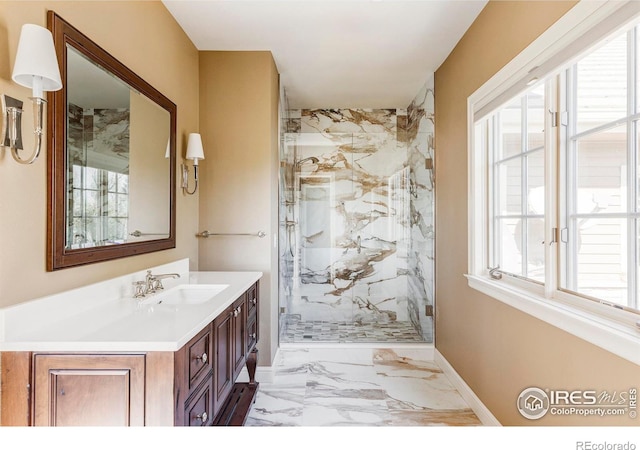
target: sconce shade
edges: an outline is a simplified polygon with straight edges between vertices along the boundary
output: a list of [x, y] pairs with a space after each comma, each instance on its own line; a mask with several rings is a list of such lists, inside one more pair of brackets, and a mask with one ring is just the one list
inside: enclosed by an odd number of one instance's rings
[[199, 159], [204, 159], [203, 145], [202, 144], [201, 135], [197, 133], [190, 133], [188, 139], [186, 158], [194, 161], [194, 165], [197, 165]]
[[62, 88], [61, 78], [52, 35], [48, 29], [32, 24], [26, 24], [22, 26], [12, 77], [13, 81], [23, 86], [33, 88], [33, 97], [42, 98], [44, 91], [56, 91]]

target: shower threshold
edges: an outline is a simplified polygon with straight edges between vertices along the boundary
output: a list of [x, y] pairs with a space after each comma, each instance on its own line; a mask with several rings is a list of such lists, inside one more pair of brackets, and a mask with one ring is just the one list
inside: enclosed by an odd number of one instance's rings
[[296, 315], [287, 318], [280, 336], [280, 343], [429, 343], [418, 333], [410, 322], [399, 321], [383, 323], [371, 323], [316, 321], [310, 321], [300, 320]]

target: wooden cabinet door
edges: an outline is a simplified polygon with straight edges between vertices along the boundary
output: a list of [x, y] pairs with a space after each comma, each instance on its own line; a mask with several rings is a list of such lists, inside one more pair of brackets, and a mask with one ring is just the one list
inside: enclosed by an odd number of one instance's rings
[[232, 349], [233, 308], [230, 307], [214, 320], [213, 324], [215, 353], [214, 364], [214, 416], [218, 413], [231, 390], [234, 382], [233, 376]]
[[235, 380], [244, 366], [246, 353], [247, 329], [247, 309], [246, 294], [243, 294], [241, 298], [233, 304], [233, 340], [232, 344], [233, 364], [233, 379]]
[[246, 294], [247, 296], [248, 321], [252, 320], [250, 319], [258, 316], [258, 301], [259, 283], [255, 283], [252, 287], [248, 289]]
[[144, 426], [145, 381], [145, 355], [92, 355], [70, 354], [35, 354], [34, 359], [34, 425], [39, 426]]
[[248, 321], [247, 327], [247, 331], [246, 354], [248, 358], [249, 353], [254, 349], [257, 343], [258, 335], [258, 325], [255, 316]]
[[253, 350], [255, 347], [259, 338], [259, 329], [258, 325], [259, 307], [258, 295], [259, 289], [259, 283], [255, 283], [247, 292], [247, 345], [246, 356], [249, 357], [249, 352]]

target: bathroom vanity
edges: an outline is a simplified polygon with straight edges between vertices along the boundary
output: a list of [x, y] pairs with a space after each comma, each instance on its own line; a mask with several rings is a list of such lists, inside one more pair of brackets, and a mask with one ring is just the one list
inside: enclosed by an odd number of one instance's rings
[[[131, 286], [144, 276], [143, 272], [0, 310], [3, 331], [0, 347], [2, 354], [2, 425], [35, 426], [154, 426], [242, 425], [257, 392], [256, 377], [260, 272], [187, 272], [182, 261], [181, 267], [154, 267], [153, 273], [174, 272], [182, 273], [179, 279], [163, 280], [166, 289], [139, 299], [133, 298]], [[247, 382], [237, 382], [245, 367]]]

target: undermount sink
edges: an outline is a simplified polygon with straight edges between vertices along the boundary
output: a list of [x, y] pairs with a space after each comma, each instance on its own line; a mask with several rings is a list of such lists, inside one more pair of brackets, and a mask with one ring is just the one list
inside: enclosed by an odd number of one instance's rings
[[177, 286], [165, 292], [159, 293], [148, 299], [145, 303], [153, 305], [166, 305], [179, 306], [198, 305], [207, 302], [230, 286], [226, 284], [192, 285], [185, 284]]

